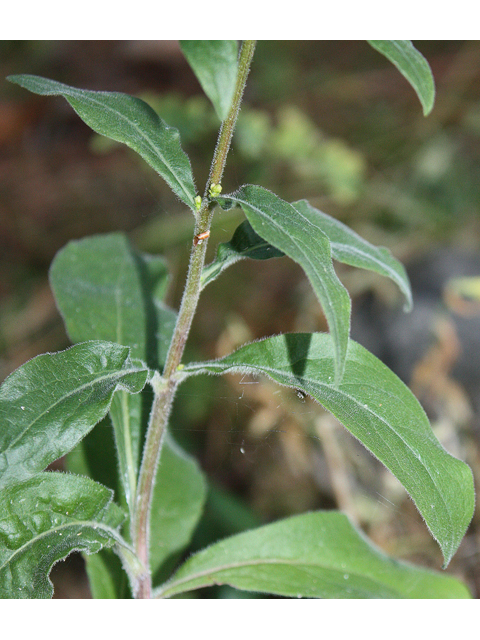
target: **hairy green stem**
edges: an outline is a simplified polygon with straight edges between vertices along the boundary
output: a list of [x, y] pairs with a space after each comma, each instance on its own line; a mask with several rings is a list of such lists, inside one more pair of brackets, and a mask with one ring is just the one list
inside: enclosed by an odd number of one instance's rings
[[239, 111], [244, 90], [255, 48], [256, 41], [244, 41], [240, 54], [236, 85], [232, 104], [228, 115], [221, 128], [211, 167], [209, 180], [206, 191], [213, 184], [220, 184], [223, 174], [229, 149]]
[[[132, 536], [138, 558], [145, 567], [149, 567], [149, 517], [157, 466], [169, 416], [178, 383], [175, 376], [181, 361], [201, 290], [201, 277], [205, 261], [206, 249], [213, 213], [213, 206], [208, 197], [209, 190], [212, 185], [220, 184], [223, 173], [255, 47], [255, 41], [244, 41], [240, 52], [235, 93], [229, 113], [221, 128], [201, 209], [198, 213], [185, 288], [173, 336], [167, 356], [163, 375], [160, 381], [154, 379], [153, 384], [155, 393], [138, 481], [134, 512], [132, 520]], [[139, 577], [136, 598], [151, 598], [151, 576], [147, 570]]]

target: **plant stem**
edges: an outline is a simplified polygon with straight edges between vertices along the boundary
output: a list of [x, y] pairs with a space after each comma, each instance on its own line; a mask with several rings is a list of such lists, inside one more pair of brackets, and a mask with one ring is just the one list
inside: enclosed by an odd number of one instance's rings
[[[244, 41], [240, 52], [235, 93], [229, 113], [222, 125], [212, 161], [209, 180], [207, 184], [201, 210], [198, 214], [186, 283], [175, 329], [167, 356], [162, 378], [152, 380], [155, 394], [151, 412], [137, 488], [134, 513], [132, 519], [132, 536], [138, 558], [145, 567], [149, 567], [149, 547], [150, 509], [157, 467], [168, 420], [178, 383], [175, 374], [181, 361], [192, 322], [197, 306], [201, 288], [201, 277], [205, 259], [208, 235], [204, 240], [198, 241], [197, 236], [210, 231], [214, 205], [208, 200], [207, 195], [211, 184], [220, 184], [223, 173], [255, 47], [255, 41]], [[151, 598], [151, 574], [147, 571], [139, 577], [135, 598]]]
[[215, 184], [220, 184], [225, 166], [226, 160], [234, 130], [244, 90], [255, 48], [256, 41], [244, 41], [240, 52], [236, 86], [232, 103], [229, 113], [226, 119], [222, 124], [217, 144], [211, 166], [209, 181], [206, 188], [206, 193], [210, 185]]

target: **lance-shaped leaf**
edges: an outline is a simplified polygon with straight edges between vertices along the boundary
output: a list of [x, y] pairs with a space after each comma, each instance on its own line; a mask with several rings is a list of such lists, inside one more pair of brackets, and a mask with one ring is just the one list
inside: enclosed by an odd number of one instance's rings
[[249, 344], [220, 360], [186, 365], [182, 373], [223, 373], [240, 371], [244, 373], [264, 374], [281, 384], [299, 389], [319, 402], [329, 411], [396, 476], [411, 496], [434, 538], [438, 541], [444, 557], [446, 566], [458, 547], [473, 515], [474, 495], [472, 475], [468, 466], [445, 451], [436, 438], [421, 405], [403, 382], [379, 360], [360, 345], [350, 339], [343, 380], [337, 388], [334, 384], [334, 345], [329, 334], [298, 334], [281, 335]]
[[[294, 207], [301, 213], [310, 219], [312, 223], [320, 227], [330, 240], [332, 257], [333, 259], [348, 265], [373, 271], [391, 279], [398, 285], [406, 299], [405, 310], [410, 310], [412, 306], [412, 295], [409, 280], [403, 265], [393, 257], [390, 251], [383, 247], [377, 247], [362, 238], [346, 225], [315, 208], [305, 200], [292, 203]], [[227, 268], [239, 260], [246, 258], [261, 260], [283, 256], [285, 254], [268, 243], [255, 232], [248, 221], [244, 221], [236, 230], [230, 242], [219, 244], [216, 258], [213, 262], [205, 267], [202, 274], [202, 288], [214, 280]]]
[[401, 263], [395, 259], [387, 248], [375, 246], [365, 240], [346, 225], [315, 208], [306, 200], [293, 202], [293, 206], [314, 224], [319, 226], [329, 239], [331, 244], [332, 256], [335, 260], [351, 266], [370, 270], [389, 278], [395, 282], [406, 298], [405, 310], [409, 311], [412, 307], [412, 295], [409, 280], [405, 269]]
[[87, 478], [56, 472], [45, 472], [21, 483], [6, 487], [0, 494], [0, 598], [51, 598], [53, 588], [48, 576], [53, 565], [74, 551], [83, 551], [90, 554], [97, 553], [100, 549], [117, 545], [128, 550], [117, 529], [125, 517], [122, 510], [113, 503], [111, 491]]
[[243, 258], [248, 258], [260, 260], [264, 260], [276, 257], [281, 257], [285, 255], [284, 253], [267, 242], [256, 233], [248, 221], [244, 221], [237, 227], [231, 240], [226, 243], [222, 243], [218, 246], [216, 258], [211, 264], [205, 266], [203, 270], [201, 279], [202, 289], [215, 279], [227, 268]]
[[184, 40], [179, 42], [186, 58], [192, 68], [204, 91], [211, 101], [220, 120], [226, 120], [233, 98], [236, 83], [238, 55], [238, 43], [234, 40]]
[[178, 570], [171, 579], [154, 592], [154, 597], [166, 597], [207, 586], [227, 584], [239, 589], [291, 597], [364, 599], [369, 598], [471, 598], [466, 587], [455, 578], [395, 561], [370, 544], [352, 525], [346, 516], [337, 512], [329, 511], [303, 514], [233, 536], [213, 545], [189, 558]]
[[[168, 272], [164, 261], [159, 257], [145, 255], [135, 251], [124, 234], [114, 233], [95, 236], [68, 243], [56, 256], [50, 270], [50, 280], [57, 304], [72, 342], [79, 342], [87, 340], [108, 340], [130, 347], [132, 356], [147, 362], [151, 368], [162, 368], [176, 319], [176, 313], [164, 305], [162, 300], [167, 288]], [[131, 506], [135, 491], [137, 475], [142, 447], [142, 416], [148, 415], [149, 407], [145, 406], [152, 398], [137, 397], [121, 391], [115, 394], [110, 410], [114, 428], [121, 476], [127, 502]]]
[[314, 223], [294, 207], [266, 189], [253, 185], [245, 185], [233, 194], [217, 198], [218, 203], [226, 209], [236, 206], [241, 207], [255, 232], [275, 247], [300, 264], [308, 277], [321, 304], [332, 336], [335, 349], [335, 382], [339, 383], [343, 375], [350, 328], [351, 304], [349, 295], [338, 278], [333, 268], [330, 243], [328, 238], [318, 225]]
[[93, 341], [80, 344], [58, 353], [41, 355], [27, 362], [9, 376], [0, 389], [0, 487], [26, 479], [43, 470], [47, 465], [69, 452], [108, 412], [113, 395], [119, 387], [131, 393], [139, 393], [145, 384], [150, 371], [144, 366], [133, 362], [129, 356], [129, 348], [107, 342]]
[[181, 147], [179, 132], [165, 123], [148, 104], [138, 98], [118, 92], [102, 92], [79, 89], [48, 79], [32, 75], [12, 75], [7, 79], [34, 93], [42, 95], [63, 96], [87, 125], [96, 132], [130, 147], [140, 155], [168, 184], [179, 198], [195, 212], [195, 187], [189, 159]]
[[414, 89], [422, 105], [424, 116], [428, 115], [431, 111], [433, 107], [435, 98], [435, 88], [434, 79], [429, 64], [422, 54], [414, 47], [411, 41], [407, 40], [367, 40], [370, 45], [394, 64]]

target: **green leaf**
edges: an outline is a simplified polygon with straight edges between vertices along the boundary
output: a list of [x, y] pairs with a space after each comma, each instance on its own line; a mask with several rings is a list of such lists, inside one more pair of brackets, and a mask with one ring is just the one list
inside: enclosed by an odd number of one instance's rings
[[[394, 258], [389, 250], [383, 247], [376, 247], [362, 238], [347, 226], [310, 205], [305, 199], [292, 203], [294, 207], [314, 224], [320, 227], [330, 240], [332, 259], [356, 267], [370, 270], [392, 279], [399, 287], [406, 299], [405, 311], [412, 309], [412, 294], [407, 274], [402, 264]], [[219, 245], [215, 261], [205, 267], [202, 274], [202, 288], [214, 280], [227, 268], [239, 260], [245, 258], [261, 260], [283, 256], [285, 254], [268, 243], [255, 232], [248, 221], [244, 221], [236, 230], [230, 242]]]
[[41, 95], [63, 96], [87, 125], [97, 133], [127, 145], [139, 154], [168, 184], [177, 196], [195, 212], [195, 187], [189, 159], [181, 148], [179, 132], [165, 123], [146, 102], [132, 96], [116, 92], [103, 92], [78, 89], [52, 80], [32, 75], [13, 75], [6, 79], [34, 93]]
[[131, 347], [131, 357], [144, 360], [152, 368], [160, 368], [163, 364], [159, 358], [170, 336], [164, 334], [158, 320], [158, 309], [167, 287], [169, 277], [167, 268], [162, 258], [145, 255], [135, 251], [124, 233], [112, 233], [98, 235], [70, 242], [58, 252], [50, 268], [50, 281], [59, 310], [64, 320], [69, 337], [73, 343], [89, 340], [105, 340]]
[[333, 267], [330, 243], [327, 236], [316, 222], [307, 217], [294, 207], [266, 189], [252, 185], [245, 185], [233, 194], [215, 199], [225, 210], [235, 205], [241, 207], [255, 232], [275, 247], [300, 264], [308, 277], [323, 308], [335, 347], [335, 382], [339, 383], [343, 375], [350, 328], [351, 303], [349, 295], [337, 277]]
[[206, 498], [207, 488], [205, 477], [196, 460], [184, 452], [175, 442], [168, 432], [162, 448], [155, 484], [151, 510], [150, 537], [150, 568], [155, 583], [155, 576], [170, 557], [186, 548], [189, 543], [203, 511]]
[[471, 598], [466, 586], [454, 578], [393, 560], [374, 547], [352, 525], [346, 516], [337, 512], [329, 511], [303, 514], [233, 536], [213, 545], [189, 558], [166, 584], [154, 592], [154, 597], [166, 597], [207, 586], [227, 584], [239, 589], [291, 597], [328, 598], [396, 598]]
[[[202, 514], [206, 496], [206, 480], [197, 462], [177, 445], [171, 436], [167, 434], [162, 450], [156, 478], [151, 510], [150, 531], [150, 567], [154, 584], [160, 584], [162, 576], [169, 576], [179, 553], [187, 547]], [[93, 556], [86, 556], [86, 567], [94, 599], [131, 597], [127, 577], [117, 556], [107, 549]], [[97, 467], [88, 470], [88, 475], [94, 478], [100, 474], [102, 469]]]
[[319, 226], [330, 240], [333, 259], [348, 265], [369, 270], [389, 278], [395, 282], [406, 298], [405, 310], [409, 311], [412, 307], [412, 295], [409, 280], [405, 269], [401, 263], [395, 259], [387, 248], [374, 246], [362, 238], [346, 225], [315, 208], [304, 199], [293, 203], [294, 207], [314, 224]]
[[132, 597], [128, 581], [128, 577], [122, 566], [120, 558], [109, 548], [104, 548], [100, 552], [93, 555], [84, 554], [85, 565], [91, 591], [92, 595], [94, 599], [127, 599]]
[[205, 93], [212, 102], [216, 112], [221, 121], [226, 119], [233, 99], [237, 75], [238, 45], [236, 40], [182, 40], [180, 44], [183, 52], [201, 85]]
[[[72, 343], [91, 339], [112, 341], [130, 347], [132, 356], [147, 362], [151, 368], [162, 369], [177, 315], [162, 302], [168, 284], [168, 272], [163, 259], [139, 253], [134, 250], [124, 234], [115, 233], [95, 236], [68, 243], [55, 257], [50, 270], [50, 282]], [[121, 477], [128, 505], [132, 505], [143, 442], [142, 417], [148, 416], [150, 397], [134, 396], [120, 390], [114, 397], [110, 411], [114, 427]]]
[[202, 285], [202, 289], [215, 279], [227, 268], [243, 258], [248, 258], [262, 260], [284, 256], [285, 254], [268, 243], [255, 232], [248, 221], [244, 221], [237, 227], [231, 240], [226, 243], [222, 243], [218, 246], [216, 258], [212, 263], [204, 267], [201, 279]]
[[[79, 475], [86, 476], [107, 487], [114, 490], [114, 499], [126, 508], [126, 498], [121, 483], [112, 423], [110, 417], [106, 416], [66, 457], [66, 468], [69, 472]], [[98, 553], [91, 555], [84, 554], [86, 569], [93, 598], [98, 599], [123, 599], [132, 597], [128, 578], [120, 559], [111, 549], [103, 549]], [[123, 524], [124, 535], [128, 539], [129, 522], [127, 518]]]
[[472, 475], [468, 466], [446, 452], [435, 437], [424, 411], [408, 387], [378, 359], [358, 344], [350, 339], [347, 355], [345, 373], [341, 384], [336, 388], [333, 382], [335, 349], [329, 334], [297, 334], [281, 335], [246, 345], [230, 355], [215, 361], [189, 364], [182, 370], [182, 374], [240, 372], [266, 375], [280, 384], [299, 389], [314, 398], [336, 417], [352, 434], [396, 476], [411, 496], [434, 538], [438, 541], [444, 557], [446, 566], [457, 549], [473, 516], [474, 494]]
[[83, 551], [90, 554], [97, 553], [100, 549], [115, 545], [126, 546], [117, 531], [124, 517], [123, 512], [113, 503], [111, 491], [89, 479], [57, 472], [44, 472], [24, 482], [3, 489], [0, 495], [0, 598], [50, 598], [54, 590], [48, 576], [53, 565], [67, 556], [73, 551]]
[[422, 54], [415, 48], [410, 40], [367, 40], [370, 45], [394, 64], [414, 89], [423, 107], [423, 112], [425, 116], [429, 114], [433, 107], [435, 99], [435, 88], [434, 79], [429, 64]]
[[146, 367], [132, 362], [129, 356], [129, 348], [107, 342], [93, 341], [80, 344], [58, 353], [41, 355], [27, 362], [9, 376], [0, 389], [0, 487], [26, 479], [43, 470], [47, 465], [69, 452], [107, 413], [114, 393], [120, 387], [131, 393], [138, 393], [145, 385], [149, 372]]

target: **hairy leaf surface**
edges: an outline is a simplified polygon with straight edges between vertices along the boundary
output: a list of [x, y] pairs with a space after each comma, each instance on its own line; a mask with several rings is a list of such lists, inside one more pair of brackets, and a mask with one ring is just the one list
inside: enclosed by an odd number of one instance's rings
[[192, 68], [204, 91], [211, 101], [220, 120], [226, 120], [233, 98], [237, 75], [238, 43], [234, 40], [184, 40], [179, 42], [186, 58]]
[[146, 102], [140, 99], [123, 93], [92, 91], [74, 88], [59, 82], [37, 76], [25, 74], [9, 76], [7, 79], [34, 93], [41, 95], [63, 96], [87, 125], [96, 132], [114, 140], [125, 144], [135, 151], [164, 179], [178, 197], [194, 211], [195, 186], [189, 159], [181, 147], [179, 132], [165, 123]]
[[236, 535], [214, 544], [188, 559], [178, 570], [173, 577], [155, 592], [155, 597], [166, 597], [207, 586], [227, 584], [242, 590], [274, 594], [289, 597], [330, 598], [469, 598], [470, 594], [465, 586], [454, 578], [393, 560], [371, 545], [352, 525], [346, 516], [337, 512], [330, 511], [303, 514]]
[[422, 54], [415, 48], [410, 40], [368, 40], [370, 45], [394, 64], [414, 89], [423, 107], [423, 112], [425, 116], [429, 114], [433, 108], [435, 97], [435, 86], [433, 76], [429, 64]]
[[118, 529], [124, 518], [123, 512], [113, 503], [111, 491], [87, 478], [56, 472], [44, 472], [24, 482], [7, 487], [0, 494], [0, 598], [51, 598], [53, 587], [48, 577], [53, 564], [63, 559], [73, 551], [83, 551], [90, 554], [97, 553], [101, 548], [125, 544], [118, 533]]
[[264, 374], [281, 384], [299, 389], [316, 400], [328, 410], [396, 476], [411, 496], [434, 538], [438, 541], [447, 565], [461, 541], [473, 515], [474, 495], [472, 475], [468, 466], [445, 451], [436, 438], [421, 406], [407, 386], [379, 360], [360, 345], [350, 339], [343, 380], [337, 388], [334, 384], [334, 344], [329, 334], [298, 334], [281, 335], [249, 344], [218, 360], [187, 365], [182, 373], [217, 373], [238, 372]]
[[233, 194], [217, 198], [220, 205], [227, 209], [237, 205], [242, 208], [248, 220], [256, 233], [302, 266], [311, 283], [324, 311], [332, 337], [335, 350], [335, 382], [339, 382], [343, 375], [350, 328], [351, 303], [349, 295], [338, 278], [333, 268], [330, 242], [327, 236], [318, 225], [300, 211], [271, 192], [261, 187], [253, 185], [245, 185]]
[[144, 365], [132, 362], [129, 356], [129, 348], [107, 342], [93, 341], [76, 345], [62, 352], [41, 355], [27, 362], [11, 374], [0, 387], [0, 487], [26, 479], [41, 471], [49, 464], [67, 453], [107, 414], [115, 391], [121, 387], [131, 393], [140, 393], [146, 382], [149, 371]]

